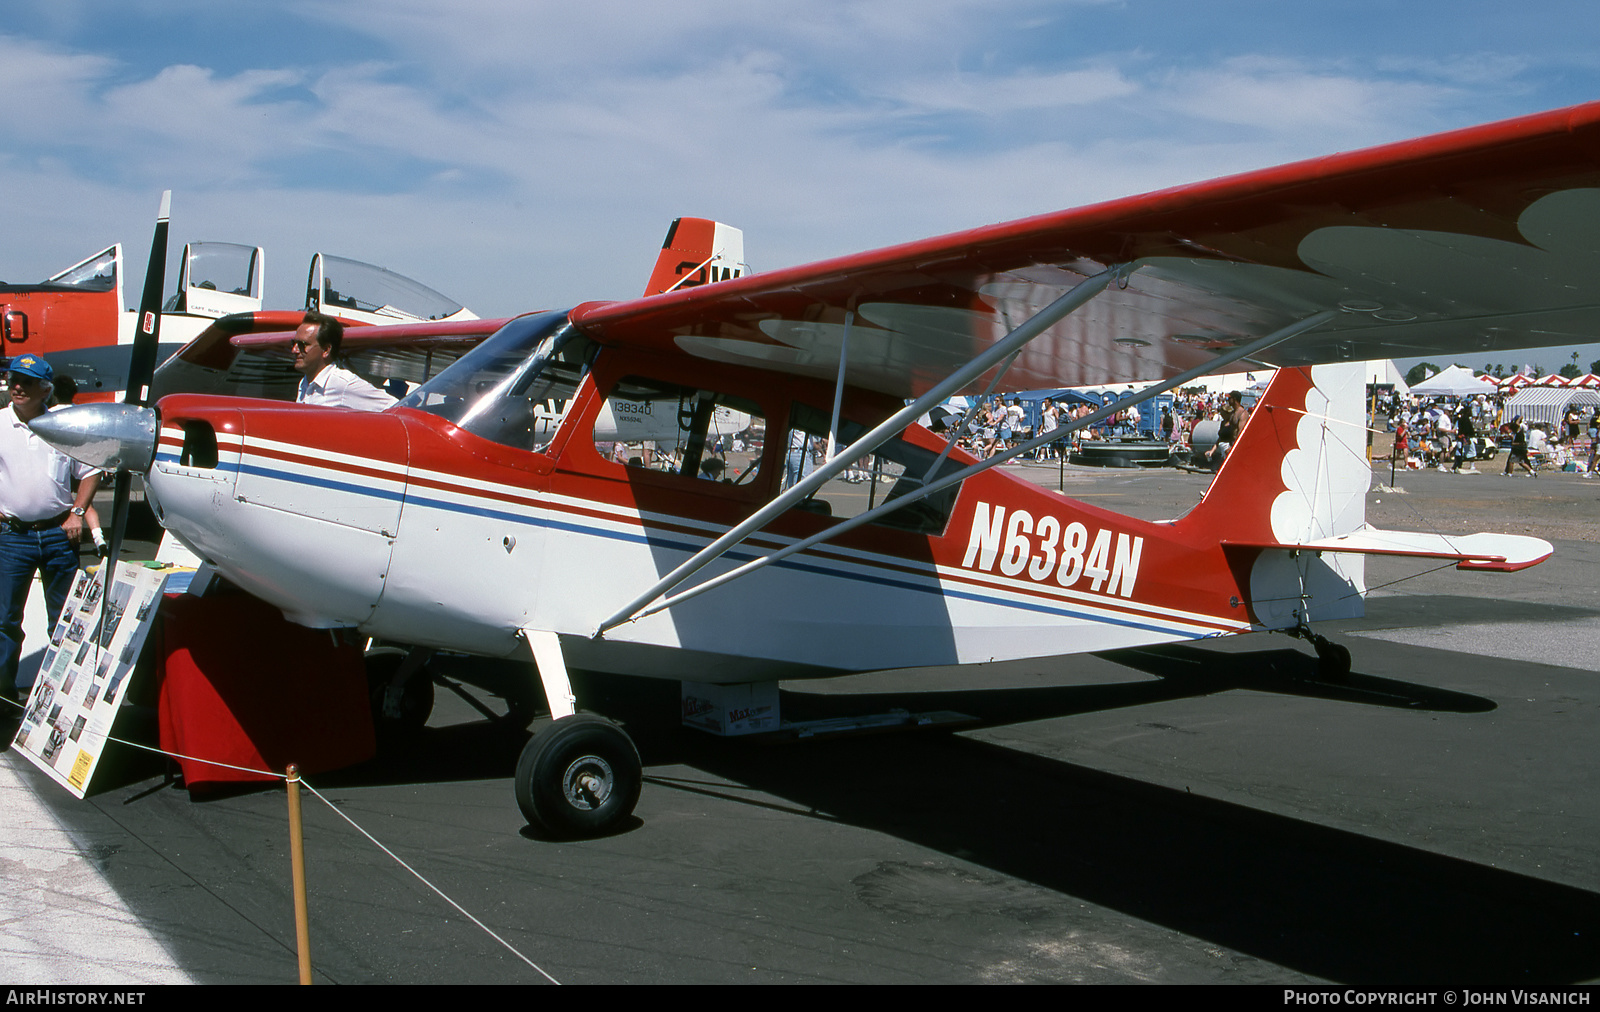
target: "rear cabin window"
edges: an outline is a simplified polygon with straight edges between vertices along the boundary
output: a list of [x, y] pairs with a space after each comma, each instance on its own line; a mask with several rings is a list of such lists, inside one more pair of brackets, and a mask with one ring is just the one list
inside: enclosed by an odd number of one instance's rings
[[593, 434], [596, 450], [604, 458], [629, 467], [722, 484], [749, 485], [757, 477], [767, 423], [758, 402], [728, 394], [631, 375], [619, 381], [606, 398], [595, 419]]
[[[850, 518], [919, 489], [939, 477], [952, 473], [963, 467], [947, 458], [939, 462], [937, 453], [895, 438], [881, 445], [874, 455], [853, 462], [852, 467], [823, 486], [800, 508], [840, 518]], [[796, 403], [792, 409], [784, 461], [783, 487], [789, 487], [814, 470], [825, 458], [831, 413], [807, 404]], [[960, 491], [960, 483], [880, 517], [874, 524], [932, 536], [942, 536]], [[868, 426], [841, 418], [837, 445], [841, 449], [866, 434]], [[937, 460], [938, 470], [929, 473]]]

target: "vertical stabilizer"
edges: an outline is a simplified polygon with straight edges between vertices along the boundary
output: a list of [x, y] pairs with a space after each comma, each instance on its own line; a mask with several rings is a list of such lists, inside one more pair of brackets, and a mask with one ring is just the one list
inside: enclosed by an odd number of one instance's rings
[[[1279, 370], [1203, 500], [1180, 524], [1205, 529], [1225, 545], [1294, 546], [1355, 533], [1365, 526], [1365, 499], [1372, 478], [1366, 454], [1365, 382], [1363, 365], [1357, 362]], [[1266, 548], [1247, 551], [1252, 607], [1257, 621], [1270, 628], [1286, 628], [1310, 621], [1360, 616], [1364, 589], [1364, 559], [1361, 554]]]
[[685, 217], [675, 220], [669, 230], [654, 269], [643, 294], [647, 296], [739, 277], [750, 272], [744, 261], [742, 230], [708, 219]]

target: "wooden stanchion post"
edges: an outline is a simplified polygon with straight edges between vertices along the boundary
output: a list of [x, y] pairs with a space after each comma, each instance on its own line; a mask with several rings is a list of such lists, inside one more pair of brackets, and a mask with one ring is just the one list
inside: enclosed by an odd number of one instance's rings
[[286, 768], [294, 908], [295, 912], [299, 983], [306, 986], [312, 983], [309, 943], [309, 930], [305, 880], [303, 844], [299, 786], [300, 781], [297, 765], [291, 764]]

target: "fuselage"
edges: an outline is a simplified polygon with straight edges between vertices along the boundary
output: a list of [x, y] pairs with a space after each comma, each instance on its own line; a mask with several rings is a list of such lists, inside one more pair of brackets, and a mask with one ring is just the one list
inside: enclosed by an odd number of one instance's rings
[[[828, 384], [740, 367], [606, 350], [593, 361], [554, 440], [538, 449], [483, 437], [425, 410], [402, 406], [377, 414], [223, 398], [171, 397], [161, 401], [160, 444], [147, 489], [162, 522], [223, 575], [306, 625], [349, 628], [400, 642], [495, 656], [516, 654], [522, 628], [556, 631], [573, 667], [709, 681], [738, 681], [1093, 651], [1248, 631], [1253, 623], [1239, 572], [1203, 518], [1150, 524], [1077, 502], [996, 469], [967, 478], [956, 494], [907, 508], [897, 525], [868, 524], [673, 608], [595, 635], [599, 623], [629, 599], [776, 495], [791, 453], [787, 431], [832, 399]], [[602, 410], [645, 396], [638, 390], [674, 390], [690, 426], [697, 391], [736, 392], [739, 407], [765, 424], [738, 483], [649, 464], [595, 438]], [[841, 519], [798, 508], [787, 513], [707, 570], [711, 575], [837, 524]], [[901, 457], [904, 483], [944, 448], [941, 439], [915, 427], [886, 452]], [[873, 424], [899, 405], [855, 392], [845, 402], [845, 419]], [[972, 461], [959, 450], [947, 467]]]

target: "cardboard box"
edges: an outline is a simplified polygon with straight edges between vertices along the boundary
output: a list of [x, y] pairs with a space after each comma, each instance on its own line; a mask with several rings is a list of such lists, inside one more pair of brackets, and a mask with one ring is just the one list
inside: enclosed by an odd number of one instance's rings
[[685, 725], [723, 736], [732, 736], [774, 731], [779, 727], [779, 692], [777, 682], [718, 684], [683, 681], [681, 685], [682, 720]]

